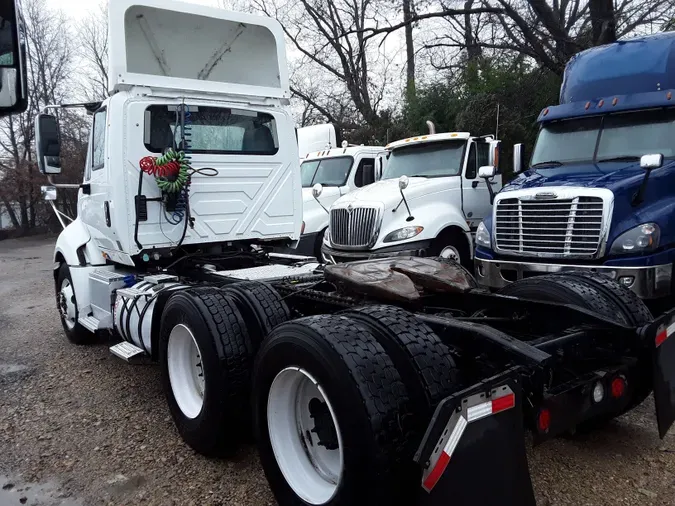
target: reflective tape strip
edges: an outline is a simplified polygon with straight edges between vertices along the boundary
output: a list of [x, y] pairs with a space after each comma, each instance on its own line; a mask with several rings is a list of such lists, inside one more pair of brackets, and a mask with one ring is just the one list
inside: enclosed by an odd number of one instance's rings
[[[457, 420], [448, 440], [430, 471], [426, 472], [422, 480], [422, 486], [428, 493], [434, 488], [444, 473], [457, 446], [468, 424], [486, 417], [515, 407], [515, 395], [511, 389], [507, 387], [502, 387], [493, 391], [502, 391], [503, 395], [494, 398], [489, 401], [473, 405], [466, 409], [466, 419], [461, 413], [456, 413]], [[463, 402], [471, 403], [471, 399], [478, 398], [480, 394], [476, 394], [463, 400]], [[438, 441], [438, 445], [442, 443], [443, 437]], [[437, 447], [434, 453], [438, 451]], [[675, 331], [675, 323], [673, 329]]]
[[673, 323], [672, 323], [665, 329], [658, 334], [657, 335], [655, 339], [655, 343], [656, 347], [658, 347], [675, 332], [675, 322]]
[[436, 485], [446, 469], [451, 457], [459, 442], [468, 423], [464, 417], [460, 416], [451, 434], [449, 439], [441, 453], [436, 463], [427, 477], [424, 479], [423, 486], [429, 493]]
[[472, 422], [511, 408], [515, 407], [515, 396], [512, 392], [505, 395], [477, 405], [467, 408], [467, 418], [468, 422]]

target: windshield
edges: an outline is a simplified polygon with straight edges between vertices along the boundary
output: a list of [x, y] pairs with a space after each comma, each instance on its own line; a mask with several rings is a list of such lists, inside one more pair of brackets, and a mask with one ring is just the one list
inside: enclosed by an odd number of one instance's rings
[[301, 173], [302, 187], [307, 188], [319, 183], [325, 186], [342, 186], [346, 184], [348, 175], [353, 162], [353, 157], [336, 157], [305, 161], [301, 165]]
[[463, 157], [466, 141], [450, 141], [416, 145], [395, 149], [390, 154], [382, 179], [394, 179], [404, 175], [411, 177], [438, 177], [459, 175], [462, 169]]
[[666, 158], [675, 157], [675, 145], [672, 141], [675, 136], [675, 109], [666, 110], [665, 109], [617, 114], [601, 117], [567, 120], [545, 125], [540, 131], [531, 160], [531, 166], [542, 165], [549, 163], [557, 165], [566, 163], [632, 160], [638, 161], [641, 155], [662, 153]]

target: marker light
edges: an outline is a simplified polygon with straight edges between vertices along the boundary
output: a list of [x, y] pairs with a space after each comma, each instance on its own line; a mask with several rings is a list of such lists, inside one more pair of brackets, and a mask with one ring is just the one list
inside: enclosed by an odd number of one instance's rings
[[595, 383], [593, 390], [593, 401], [596, 403], [600, 403], [604, 398], [605, 394], [605, 390], [603, 384], [599, 381]]

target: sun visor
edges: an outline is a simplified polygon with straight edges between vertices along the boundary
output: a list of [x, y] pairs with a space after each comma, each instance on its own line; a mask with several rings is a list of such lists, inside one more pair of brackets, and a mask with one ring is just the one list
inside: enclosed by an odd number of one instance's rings
[[216, 8], [164, 0], [110, 0], [109, 8], [110, 76], [110, 92], [135, 86], [145, 86], [153, 88], [283, 98], [290, 97], [284, 38], [282, 30], [277, 21], [267, 17], [237, 13]]

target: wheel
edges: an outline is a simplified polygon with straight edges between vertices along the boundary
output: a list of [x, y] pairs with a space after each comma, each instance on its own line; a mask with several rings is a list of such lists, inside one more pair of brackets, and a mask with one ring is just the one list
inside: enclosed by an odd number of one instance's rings
[[460, 264], [471, 272], [472, 266], [469, 247], [463, 234], [455, 229], [443, 231], [434, 241], [431, 249], [432, 253], [431, 256], [436, 256], [443, 259], [452, 260]]
[[[424, 431], [437, 405], [446, 397], [456, 391], [458, 384], [457, 369], [448, 349], [428, 326], [409, 312], [393, 306], [368, 306], [340, 313], [354, 321], [372, 334], [390, 357], [399, 372], [408, 392], [418, 429]], [[412, 441], [416, 445], [420, 441]], [[419, 439], [424, 434], [420, 432]]]
[[[645, 325], [653, 321], [653, 315], [642, 299], [637, 296], [633, 291], [600, 274], [582, 271], [565, 273], [566, 277], [574, 276], [589, 281], [620, 305], [626, 317], [628, 324], [636, 327]], [[640, 362], [640, 369], [649, 372], [638, 377], [639, 382], [635, 387], [634, 394], [629, 403], [622, 413], [629, 411], [643, 402], [650, 394], [652, 390], [652, 369], [653, 365], [650, 352], [645, 349], [638, 358]]]
[[[601, 275], [583, 272], [573, 272], [550, 275], [539, 276], [518, 281], [508, 285], [499, 291], [500, 294], [535, 300], [573, 304], [629, 326], [640, 326], [652, 321], [652, 315], [642, 300], [627, 288]], [[637, 383], [633, 390], [633, 394], [626, 407], [619, 412], [604, 416], [597, 420], [591, 420], [579, 426], [579, 431], [584, 432], [599, 427], [611, 419], [630, 410], [644, 401], [649, 395], [652, 389], [651, 372], [649, 372], [636, 379]], [[642, 371], [651, 371], [651, 359], [649, 353], [645, 350], [638, 357]]]
[[159, 339], [159, 356], [163, 387], [172, 417], [183, 440], [196, 451], [207, 456], [223, 456], [233, 452], [246, 425], [250, 423], [249, 401], [251, 364], [253, 354], [243, 320], [233, 300], [214, 288], [182, 290], [171, 296], [164, 308]]
[[225, 294], [230, 294], [235, 301], [239, 310], [248, 324], [248, 330], [255, 352], [262, 342], [274, 327], [290, 319], [290, 312], [288, 307], [277, 291], [269, 285], [263, 282], [253, 281], [246, 281], [227, 285], [221, 289]]
[[563, 274], [554, 274], [533, 277], [514, 282], [499, 290], [499, 294], [537, 301], [542, 301], [576, 305], [576, 306], [593, 311], [604, 317], [609, 318], [624, 324], [631, 324], [630, 315], [625, 308], [599, 289], [599, 288], [592, 280]]
[[66, 263], [62, 263], [59, 268], [56, 283], [56, 300], [63, 328], [67, 337], [72, 343], [80, 345], [92, 343], [95, 339], [95, 335], [78, 323], [78, 308], [69, 267]]
[[280, 505], [289, 506], [323, 505], [340, 506], [359, 504], [396, 504], [400, 486], [396, 476], [397, 468], [402, 459], [408, 436], [407, 394], [398, 372], [388, 355], [373, 336], [344, 316], [320, 315], [300, 319], [277, 326], [258, 352], [253, 381], [254, 431], [257, 437], [261, 462], [272, 491]]

